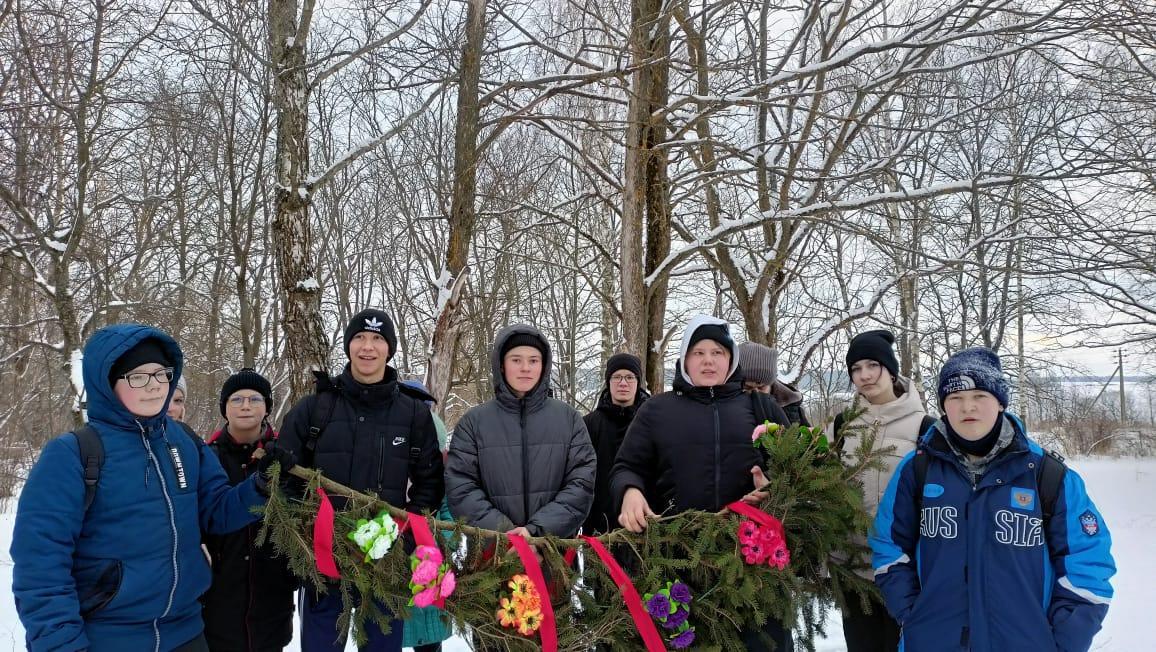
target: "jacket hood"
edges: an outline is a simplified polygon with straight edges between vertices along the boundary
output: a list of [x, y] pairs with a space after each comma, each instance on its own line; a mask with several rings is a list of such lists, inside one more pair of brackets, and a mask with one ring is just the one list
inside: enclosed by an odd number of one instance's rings
[[[89, 339], [84, 349], [82, 366], [88, 417], [89, 421], [121, 429], [138, 430], [137, 424], [147, 428], [158, 426], [165, 421], [169, 403], [177, 387], [177, 381], [183, 372], [183, 354], [178, 344], [171, 336], [156, 328], [138, 324], [118, 324], [97, 330]], [[156, 416], [145, 419], [134, 416], [117, 398], [108, 379], [114, 363], [130, 349], [142, 341], [150, 338], [158, 340], [174, 362], [174, 379], [169, 384], [164, 406]]]
[[[690, 320], [682, 337], [678, 361], [678, 374], [685, 380], [688, 385], [694, 385], [685, 369], [686, 358], [694, 332], [704, 325], [717, 325], [729, 328], [729, 324], [724, 320], [706, 315], [698, 315]], [[739, 366], [738, 353], [733, 343], [728, 348], [730, 355], [730, 367], [724, 382], [729, 381], [735, 374]]]
[[872, 405], [864, 398], [860, 399], [860, 406], [865, 410], [860, 419], [866, 422], [878, 422], [885, 427], [912, 414], [922, 414], [926, 413], [918, 392], [914, 391], [912, 381], [904, 377], [899, 377], [898, 380], [905, 390], [903, 395], [890, 402], [880, 405]]
[[548, 342], [538, 329], [526, 324], [514, 324], [504, 328], [498, 333], [491, 351], [491, 369], [495, 398], [503, 405], [517, 407], [519, 400], [507, 383], [502, 373], [502, 348], [509, 339], [519, 334], [532, 336], [540, 342], [543, 352], [542, 375], [537, 385], [524, 397], [527, 406], [536, 407], [542, 404], [549, 396], [549, 384], [552, 368], [552, 353]]

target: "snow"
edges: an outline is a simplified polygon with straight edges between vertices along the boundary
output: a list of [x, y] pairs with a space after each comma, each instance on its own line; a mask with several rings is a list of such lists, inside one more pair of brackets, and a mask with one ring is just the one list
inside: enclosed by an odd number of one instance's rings
[[51, 249], [55, 251], [63, 253], [67, 250], [67, 244], [58, 240], [52, 239], [47, 239], [46, 242], [46, 246]]
[[[1113, 580], [1115, 595], [1103, 628], [1096, 638], [1091, 649], [1095, 652], [1132, 652], [1151, 648], [1151, 641], [1156, 638], [1156, 623], [1148, 609], [1153, 596], [1151, 585], [1156, 578], [1156, 557], [1150, 553], [1151, 541], [1156, 540], [1156, 479], [1156, 459], [1115, 459], [1088, 458], [1068, 460], [1069, 465], [1082, 475], [1113, 536], [1113, 550], [1118, 570]], [[9, 552], [14, 522], [15, 503], [10, 500], [4, 502], [0, 515], [0, 585], [10, 594], [0, 602], [0, 652], [23, 649], [23, 630], [17, 618], [11, 592], [12, 564]], [[815, 643], [817, 650], [824, 652], [845, 652], [838, 613], [834, 612], [827, 625], [828, 637]], [[470, 649], [462, 638], [456, 637], [442, 645], [445, 652], [464, 652]], [[295, 641], [285, 650], [299, 652], [299, 644]]]
[[436, 282], [438, 293], [434, 314], [441, 315], [452, 295], [451, 289], [453, 278], [447, 268], [443, 267]]
[[320, 289], [320, 285], [316, 278], [311, 277], [298, 282], [296, 286], [299, 289], [310, 291], [316, 291]]

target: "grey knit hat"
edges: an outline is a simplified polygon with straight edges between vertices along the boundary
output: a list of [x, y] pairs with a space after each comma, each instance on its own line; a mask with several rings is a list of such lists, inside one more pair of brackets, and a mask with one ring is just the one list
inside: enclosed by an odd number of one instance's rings
[[777, 351], [770, 347], [754, 342], [746, 342], [738, 346], [739, 365], [743, 373], [744, 380], [755, 382], [761, 385], [772, 385], [777, 378]]

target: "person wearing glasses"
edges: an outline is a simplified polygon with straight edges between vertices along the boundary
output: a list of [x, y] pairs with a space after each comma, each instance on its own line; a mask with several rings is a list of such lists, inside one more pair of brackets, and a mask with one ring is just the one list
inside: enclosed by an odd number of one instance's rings
[[69, 433], [48, 441], [31, 470], [19, 499], [11, 549], [13, 564], [13, 591], [28, 650], [87, 650], [91, 652], [134, 650], [206, 652], [199, 598], [210, 585], [210, 570], [200, 546], [202, 530], [219, 534], [242, 528], [258, 518], [251, 508], [264, 504], [268, 492], [264, 473], [274, 461], [286, 469], [293, 467], [293, 456], [274, 447], [248, 479], [232, 487], [215, 455], [166, 414], [183, 366], [183, 355], [176, 341], [159, 329], [133, 324], [119, 324], [96, 331], [85, 345], [82, 368], [89, 425], [101, 444], [103, 459], [91, 503], [86, 505], [85, 469], [80, 456], [80, 437]]
[[638, 409], [651, 395], [643, 388], [641, 366], [641, 360], [636, 356], [626, 353], [616, 353], [608, 359], [605, 371], [606, 384], [600, 395], [596, 409], [583, 417], [597, 457], [594, 492], [594, 501], [590, 513], [583, 526], [583, 533], [592, 536], [596, 536], [618, 528], [617, 513], [610, 490], [610, 471], [627, 430]]
[[[212, 561], [212, 585], [202, 599], [206, 639], [212, 651], [269, 652], [282, 650], [292, 640], [294, 601], [298, 581], [290, 571], [284, 557], [277, 557], [270, 541], [259, 547], [256, 543], [261, 526], [258, 521], [230, 534], [205, 536], [204, 543]], [[256, 451], [274, 446], [278, 435], [269, 424], [268, 417], [274, 405], [272, 385], [269, 380], [252, 368], [243, 368], [225, 381], [220, 392], [219, 407], [226, 424], [207, 439], [208, 447], [215, 453], [232, 485], [242, 483], [257, 469]]]

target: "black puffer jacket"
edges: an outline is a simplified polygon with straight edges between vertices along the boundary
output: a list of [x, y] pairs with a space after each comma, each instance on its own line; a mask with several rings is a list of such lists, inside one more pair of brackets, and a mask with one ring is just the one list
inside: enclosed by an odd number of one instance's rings
[[[400, 390], [396, 372], [387, 366], [384, 381], [373, 385], [364, 385], [354, 380], [348, 366], [334, 379], [318, 378], [318, 392], [333, 391], [338, 393], [331, 417], [318, 438], [312, 464], [328, 478], [359, 491], [371, 491], [390, 504], [416, 511], [437, 511], [444, 495], [443, 464], [434, 423], [429, 409], [419, 400]], [[285, 416], [278, 445], [293, 451], [302, 465], [310, 465], [302, 453], [308, 434], [311, 414], [318, 403], [319, 393], [300, 400]]]
[[[596, 457], [580, 414], [573, 408], [548, 396], [551, 356], [547, 341], [535, 328], [516, 324], [500, 331], [491, 354], [495, 398], [468, 411], [457, 424], [449, 448], [446, 472], [446, 491], [451, 512], [471, 525], [503, 532], [524, 525], [535, 536], [547, 533], [567, 537], [575, 535], [589, 511], [593, 496]], [[543, 380], [522, 399], [516, 397], [505, 381], [501, 372], [501, 347], [514, 334], [528, 334], [541, 341], [543, 349]]]
[[584, 534], [597, 535], [619, 527], [617, 520], [618, 514], [610, 487], [610, 476], [611, 470], [628, 428], [640, 406], [651, 396], [640, 387], [636, 391], [634, 404], [625, 407], [613, 404], [608, 387], [602, 391], [597, 408], [583, 418], [597, 457], [597, 466], [593, 504], [590, 513], [583, 526]]
[[[298, 582], [288, 569], [285, 559], [276, 557], [271, 542], [259, 547], [254, 544], [262, 524], [258, 521], [230, 534], [205, 536], [203, 541], [212, 559], [212, 584], [202, 598], [205, 633], [210, 649], [216, 652], [236, 652], [279, 651], [291, 641], [294, 606], [294, 595]], [[256, 469], [256, 464], [250, 464], [254, 451], [272, 442], [275, 436], [271, 428], [256, 444], [238, 444], [224, 428], [209, 439], [209, 447], [217, 456], [232, 485], [239, 483]]]
[[[789, 423], [781, 408], [767, 395], [752, 396], [742, 390], [742, 371], [733, 362], [725, 384], [712, 387], [693, 386], [682, 371], [681, 357], [674, 374], [673, 391], [655, 396], [641, 406], [629, 428], [615, 461], [610, 480], [615, 510], [619, 510], [626, 488], [634, 487], [644, 491], [653, 512], [671, 514], [693, 509], [716, 511], [754, 490], [750, 469], [756, 465], [765, 465], [760, 451], [752, 446], [751, 431], [766, 418], [785, 426]], [[685, 356], [693, 327], [685, 335], [681, 356]], [[756, 400], [760, 411], [766, 416], [756, 416]], [[653, 484], [652, 493], [646, 490]]]

